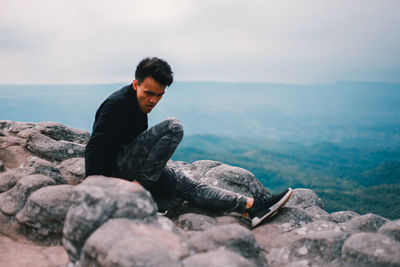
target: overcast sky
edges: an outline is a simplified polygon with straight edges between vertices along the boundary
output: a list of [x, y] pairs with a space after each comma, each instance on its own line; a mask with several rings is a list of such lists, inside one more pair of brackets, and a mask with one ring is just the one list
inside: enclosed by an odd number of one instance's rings
[[329, 83], [339, 81], [371, 81], [400, 82], [400, 0], [394, 0], [278, 0], [274, 1], [242, 0], [110, 0], [0, 0], [0, 83], [31, 83], [48, 84], [61, 83], [76, 84], [126, 82], [131, 80], [138, 61], [147, 56], [160, 56], [171, 64], [177, 81], [209, 81], [303, 83]]

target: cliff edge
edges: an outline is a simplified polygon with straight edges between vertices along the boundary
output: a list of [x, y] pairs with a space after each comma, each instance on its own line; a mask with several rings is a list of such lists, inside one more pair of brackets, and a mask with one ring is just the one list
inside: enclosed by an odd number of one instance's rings
[[[121, 179], [98, 176], [84, 178], [84, 149], [90, 133], [53, 122], [29, 123], [2, 120], [0, 124], [0, 234], [0, 265], [17, 266], [220, 266], [400, 266], [400, 220], [391, 220], [372, 214], [361, 215], [351, 211], [327, 213], [319, 197], [310, 189], [295, 189], [292, 198], [280, 213], [255, 229], [251, 229], [249, 220], [236, 213], [218, 213], [202, 210], [182, 201], [169, 207], [171, 212], [163, 216], [156, 210], [165, 203], [161, 199], [154, 199], [151, 194], [139, 185]], [[182, 170], [191, 178], [248, 196], [258, 192], [270, 193], [250, 172], [241, 168], [210, 160], [202, 160], [191, 163], [170, 161], [171, 166]]]

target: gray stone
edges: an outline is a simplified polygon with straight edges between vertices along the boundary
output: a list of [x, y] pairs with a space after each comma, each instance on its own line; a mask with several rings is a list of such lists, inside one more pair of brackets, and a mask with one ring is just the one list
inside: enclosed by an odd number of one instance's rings
[[42, 241], [48, 236], [55, 237], [60, 243], [65, 218], [72, 201], [72, 193], [73, 187], [68, 185], [55, 185], [44, 187], [32, 193], [29, 197], [23, 209], [17, 213], [16, 218], [18, 222], [32, 229], [31, 239]]
[[385, 224], [390, 221], [378, 215], [376, 215], [370, 213], [365, 215], [357, 217], [354, 218], [349, 221], [340, 224], [343, 228], [345, 232], [351, 233], [362, 232], [377, 232], [379, 228]]
[[58, 140], [63, 140], [76, 143], [82, 144], [86, 144], [89, 140], [90, 136], [89, 132], [76, 129], [68, 127], [60, 123], [54, 122], [42, 122], [38, 124], [39, 132], [53, 139]]
[[322, 220], [326, 220], [326, 221], [330, 220], [330, 214], [328, 213], [324, 210], [317, 206], [311, 206], [305, 209], [305, 210], [308, 216], [309, 214], [310, 218], [312, 218], [313, 221]]
[[257, 180], [253, 174], [247, 170], [238, 167], [232, 166], [226, 164], [222, 164], [215, 167], [209, 170], [204, 176], [199, 179], [200, 182], [218, 187], [225, 189], [229, 191], [235, 192], [244, 196], [251, 197], [256, 194], [262, 194], [269, 195], [268, 190], [263, 186], [259, 180]]
[[81, 266], [180, 266], [180, 259], [189, 256], [189, 251], [186, 245], [180, 236], [171, 231], [161, 229], [155, 225], [138, 222], [128, 219], [110, 219], [93, 233], [87, 240], [83, 249], [81, 260]]
[[[301, 263], [307, 266], [319, 266], [332, 264], [334, 266], [340, 266], [341, 247], [347, 236], [337, 224], [327, 221], [316, 221], [296, 229], [290, 229], [288, 225], [272, 224], [263, 226], [261, 230], [257, 228], [251, 232], [253, 232], [259, 244], [266, 253], [266, 257], [269, 263], [273, 266], [301, 266], [296, 264]], [[261, 231], [264, 227], [267, 231]]]
[[76, 185], [80, 183], [85, 177], [85, 162], [84, 158], [73, 158], [65, 160], [63, 162], [58, 165], [58, 168], [68, 184], [72, 185]]
[[22, 178], [18, 180], [17, 184], [11, 189], [4, 193], [0, 194], [0, 210], [6, 214], [13, 215], [17, 213], [24, 205], [29, 195], [33, 192], [41, 188], [42, 187], [55, 184], [55, 181], [51, 178], [46, 176], [40, 175], [30, 175]]
[[0, 173], [3, 172], [7, 171], [6, 170], [6, 169], [2, 161], [0, 159]]
[[35, 123], [23, 122], [14, 121], [4, 120], [0, 120], [0, 129], [2, 129], [6, 131], [8, 133], [16, 134], [22, 131], [33, 128], [37, 125]]
[[263, 266], [266, 262], [256, 241], [252, 233], [245, 227], [235, 224], [228, 225], [219, 225], [208, 229], [190, 238], [190, 242], [195, 250], [198, 252], [204, 252], [217, 250], [218, 248], [223, 247], [243, 256], [257, 264], [259, 266]]
[[75, 143], [61, 140], [62, 141], [57, 141], [51, 138], [39, 133], [32, 133], [28, 138], [26, 142], [26, 148], [33, 153], [41, 157], [51, 161], [62, 161], [69, 158], [80, 157], [84, 157], [85, 146], [80, 144]]
[[346, 266], [400, 266], [400, 244], [387, 236], [373, 233], [357, 233], [349, 237], [344, 243], [342, 249], [342, 263]]
[[[235, 223], [238, 224], [243, 224], [243, 220], [242, 216], [244, 215], [237, 213], [233, 212], [225, 216], [219, 216], [215, 218], [218, 225], [223, 225]], [[246, 226], [248, 225], [246, 224], [245, 224]]]
[[146, 221], [155, 220], [156, 216], [157, 207], [149, 192], [145, 190], [140, 185], [124, 180], [116, 178], [110, 178], [102, 176], [92, 176], [87, 178], [80, 184], [75, 187], [73, 194], [74, 203], [70, 207], [65, 223], [63, 241], [72, 262], [79, 260], [82, 247], [88, 237], [100, 226], [110, 218], [129, 218], [137, 220]]
[[20, 226], [21, 226], [15, 218], [15, 216], [4, 214], [4, 213], [0, 211], [0, 233], [13, 238], [16, 239], [20, 239], [24, 240], [26, 238], [20, 236]]
[[192, 213], [186, 213], [188, 214], [181, 215], [178, 220], [178, 225], [184, 230], [204, 231], [205, 230], [215, 225], [216, 225], [216, 221], [214, 218], [204, 215]]
[[388, 236], [399, 242], [400, 242], [400, 220], [394, 220], [396, 221], [392, 221], [385, 224], [380, 228], [379, 227], [378, 233], [381, 234]]
[[27, 158], [20, 167], [20, 169], [33, 169], [33, 174], [39, 174], [53, 178], [56, 183], [59, 184], [65, 184], [66, 182], [59, 170], [54, 164], [46, 160], [36, 157], [32, 156], [32, 157]]
[[314, 191], [313, 191], [309, 189], [299, 188], [293, 190], [293, 194], [292, 196], [286, 205], [287, 206], [289, 206], [300, 207], [304, 209], [308, 208], [312, 206], [316, 206], [322, 209], [325, 209], [321, 200]]
[[[4, 192], [7, 191], [13, 187], [18, 181], [21, 177], [21, 170], [13, 169], [12, 169], [0, 174], [0, 192]], [[31, 174], [33, 172], [31, 172], [27, 174]]]
[[278, 214], [271, 218], [266, 220], [262, 223], [265, 224], [285, 224], [289, 225], [287, 227], [291, 229], [302, 227], [307, 224], [313, 221], [313, 218], [309, 216], [305, 210], [301, 208], [292, 206], [293, 207], [286, 207], [286, 206], [282, 208], [281, 209]]
[[329, 214], [331, 215], [330, 218], [331, 221], [337, 223], [343, 223], [348, 221], [356, 217], [357, 217], [361, 216], [357, 213], [353, 211], [338, 211], [340, 212], [336, 212]]
[[318, 222], [311, 223], [303, 227], [296, 230], [295, 231], [298, 236], [297, 240], [291, 243], [289, 249], [289, 257], [291, 261], [300, 261], [305, 259], [313, 264], [311, 265], [320, 266], [327, 262], [339, 266], [341, 259], [341, 248], [347, 236], [341, 229], [341, 228], [332, 222], [322, 221], [316, 221]]
[[263, 266], [267, 266], [267, 264], [262, 265], [258, 265], [239, 255], [229, 250], [222, 248], [214, 251], [210, 251], [203, 253], [196, 254], [187, 258], [183, 260], [183, 266], [188, 267], [205, 267], [203, 266], [212, 267], [220, 267], [224, 266], [229, 267], [250, 267]]

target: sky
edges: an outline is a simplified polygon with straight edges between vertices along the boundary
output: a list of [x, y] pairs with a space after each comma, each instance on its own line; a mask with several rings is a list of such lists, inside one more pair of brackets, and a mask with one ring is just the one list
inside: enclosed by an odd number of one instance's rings
[[169, 62], [175, 74], [175, 80], [187, 81], [263, 82], [297, 84], [331, 83], [341, 81], [370, 81], [396, 83], [400, 82], [400, 1], [396, 0], [241, 0], [85, 0], [0, 0], [0, 84], [82, 84], [128, 82], [132, 80], [137, 63], [146, 56], [161, 57]]

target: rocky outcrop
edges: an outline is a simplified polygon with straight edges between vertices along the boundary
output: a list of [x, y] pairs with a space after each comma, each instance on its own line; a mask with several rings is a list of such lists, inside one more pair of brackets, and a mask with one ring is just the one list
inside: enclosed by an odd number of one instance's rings
[[[295, 189], [291, 199], [281, 212], [255, 229], [251, 229], [249, 220], [236, 213], [224, 214], [203, 210], [186, 202], [181, 203], [169, 217], [157, 213], [158, 203], [140, 185], [116, 178], [94, 176], [84, 179], [83, 148], [89, 137], [87, 132], [69, 128], [59, 123], [29, 123], [0, 121], [0, 233], [18, 240], [60, 249], [62, 243], [69, 258], [69, 266], [269, 266], [400, 266], [400, 220], [391, 221], [373, 214], [360, 215], [352, 211], [326, 212], [320, 199], [311, 189]], [[249, 171], [208, 159], [191, 163], [181, 162], [170, 163], [193, 179], [249, 196], [258, 193], [271, 194]]]

